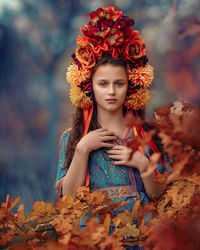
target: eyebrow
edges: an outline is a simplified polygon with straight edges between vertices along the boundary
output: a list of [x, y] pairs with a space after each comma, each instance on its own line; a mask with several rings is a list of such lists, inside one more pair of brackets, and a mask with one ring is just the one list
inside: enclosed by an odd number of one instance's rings
[[[125, 81], [125, 79], [116, 79], [115, 82], [118, 81]], [[96, 80], [99, 81], [109, 81], [106, 79], [98, 79], [100, 80]]]

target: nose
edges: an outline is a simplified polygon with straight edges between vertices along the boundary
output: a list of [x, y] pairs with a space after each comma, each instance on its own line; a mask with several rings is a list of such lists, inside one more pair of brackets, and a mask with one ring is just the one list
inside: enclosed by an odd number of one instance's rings
[[113, 84], [111, 84], [109, 85], [108, 94], [110, 95], [114, 95], [115, 93], [115, 89]]

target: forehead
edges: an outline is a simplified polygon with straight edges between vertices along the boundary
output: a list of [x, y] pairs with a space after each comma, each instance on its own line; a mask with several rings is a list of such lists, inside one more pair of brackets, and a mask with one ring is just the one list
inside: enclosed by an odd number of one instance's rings
[[93, 81], [101, 79], [123, 79], [127, 80], [127, 73], [124, 67], [116, 65], [109, 64], [105, 64], [98, 67], [93, 76]]

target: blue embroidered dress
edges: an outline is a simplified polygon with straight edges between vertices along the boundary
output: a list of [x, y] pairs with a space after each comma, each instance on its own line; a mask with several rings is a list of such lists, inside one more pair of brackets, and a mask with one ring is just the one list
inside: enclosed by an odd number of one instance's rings
[[[134, 205], [136, 193], [138, 193], [140, 198], [140, 202], [146, 203], [150, 200], [147, 195], [138, 169], [124, 166], [123, 165], [117, 166], [113, 165], [113, 160], [109, 158], [106, 152], [109, 149], [105, 148], [101, 148], [90, 153], [88, 161], [89, 174], [90, 178], [90, 182], [89, 186], [90, 190], [104, 189], [108, 189], [108, 195], [111, 194], [111, 198], [115, 199], [120, 191], [120, 188], [128, 186], [129, 187], [125, 193], [121, 200], [128, 200], [127, 206], [123, 209], [131, 210], [133, 205]], [[68, 130], [63, 133], [60, 143], [59, 156], [59, 160], [57, 173], [56, 184], [57, 190], [60, 196], [62, 195], [62, 179], [66, 174], [69, 166], [65, 169], [65, 165], [67, 145], [70, 135], [70, 130]], [[124, 145], [126, 141], [132, 140], [132, 136], [134, 133], [132, 128], [127, 128], [122, 139], [120, 143], [115, 143]], [[161, 173], [165, 171], [161, 163], [157, 163], [157, 170]], [[152, 153], [151, 149], [148, 147], [149, 154], [151, 155]], [[131, 187], [134, 190], [130, 190]]]

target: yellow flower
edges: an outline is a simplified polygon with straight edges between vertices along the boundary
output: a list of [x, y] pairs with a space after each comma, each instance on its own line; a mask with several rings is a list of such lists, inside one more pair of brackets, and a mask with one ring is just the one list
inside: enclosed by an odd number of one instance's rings
[[132, 70], [128, 69], [128, 76], [129, 80], [135, 84], [136, 85], [134, 86], [139, 85], [146, 89], [146, 88], [150, 87], [149, 86], [152, 82], [154, 78], [153, 69], [153, 67], [148, 64], [144, 67], [134, 68]]
[[131, 109], [135, 110], [144, 109], [146, 105], [147, 105], [150, 98], [149, 95], [149, 91], [144, 89], [140, 88], [136, 93], [132, 94], [126, 98], [124, 105], [126, 106], [128, 110]]
[[72, 85], [78, 85], [82, 82], [90, 78], [91, 70], [92, 69], [82, 68], [79, 69], [77, 65], [73, 63], [68, 67], [66, 74], [66, 80]]
[[84, 109], [82, 108], [86, 108], [90, 106], [91, 106], [92, 102], [90, 98], [91, 97], [85, 96], [87, 95], [83, 92], [81, 90], [78, 86], [74, 85], [71, 85], [70, 92], [70, 98], [73, 105], [76, 105], [74, 106]]

